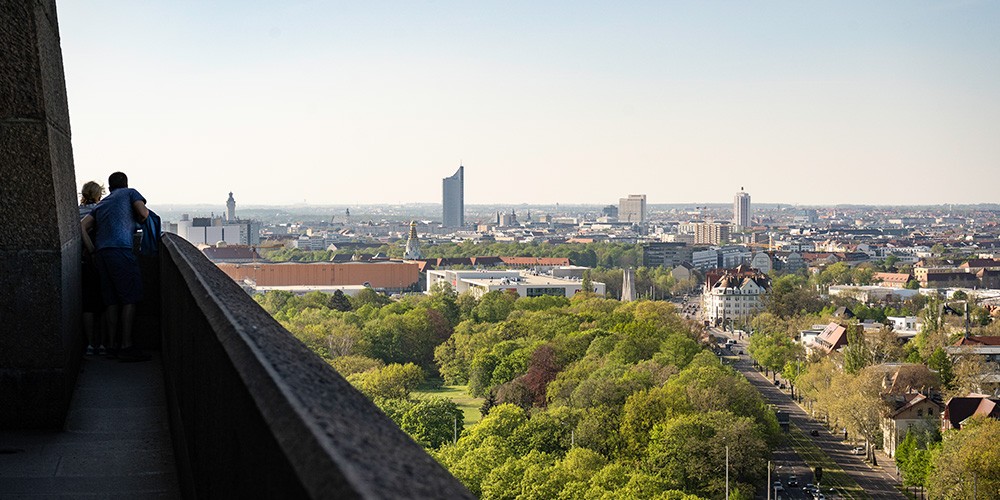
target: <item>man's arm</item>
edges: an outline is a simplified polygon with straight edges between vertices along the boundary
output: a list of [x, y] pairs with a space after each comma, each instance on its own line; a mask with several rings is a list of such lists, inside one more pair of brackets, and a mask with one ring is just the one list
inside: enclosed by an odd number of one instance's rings
[[135, 215], [137, 222], [141, 223], [145, 222], [145, 221], [148, 216], [149, 212], [143, 200], [137, 200], [133, 202], [133, 211]]
[[80, 221], [81, 229], [81, 234], [84, 245], [88, 253], [93, 254], [95, 250], [94, 245], [90, 237], [89, 232], [94, 226], [95, 220], [92, 216], [88, 214]]

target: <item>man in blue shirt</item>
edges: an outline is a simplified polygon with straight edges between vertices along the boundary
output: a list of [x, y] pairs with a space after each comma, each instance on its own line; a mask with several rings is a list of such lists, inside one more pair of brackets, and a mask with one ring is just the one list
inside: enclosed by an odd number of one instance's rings
[[[133, 249], [133, 236], [136, 224], [145, 221], [149, 213], [143, 196], [137, 191], [128, 187], [127, 176], [121, 172], [115, 172], [109, 178], [110, 194], [98, 203], [91, 213], [81, 220], [82, 238], [85, 246], [93, 257], [100, 277], [102, 297], [107, 307], [105, 316], [112, 347], [115, 343], [119, 325], [121, 330], [120, 348], [116, 353], [121, 361], [143, 361], [151, 359], [132, 344], [132, 328], [136, 305], [142, 299], [142, 283], [140, 271]], [[92, 227], [95, 231], [93, 241], [88, 233]]]

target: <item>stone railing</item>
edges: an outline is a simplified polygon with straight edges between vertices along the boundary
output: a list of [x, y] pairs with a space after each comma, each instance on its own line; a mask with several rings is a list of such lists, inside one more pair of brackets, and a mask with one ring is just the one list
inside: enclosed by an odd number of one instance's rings
[[162, 239], [159, 271], [161, 310], [162, 354], [171, 426], [182, 489], [187, 497], [281, 498], [290, 497], [335, 498], [473, 498], [469, 492], [348, 382], [277, 323], [237, 285], [188, 242], [168, 232]]

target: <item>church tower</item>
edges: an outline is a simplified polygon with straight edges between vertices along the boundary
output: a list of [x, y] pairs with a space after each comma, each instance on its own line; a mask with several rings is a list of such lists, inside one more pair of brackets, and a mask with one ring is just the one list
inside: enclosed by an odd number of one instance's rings
[[411, 221], [409, 232], [404, 254], [404, 259], [410, 260], [421, 259], [422, 255], [419, 248], [419, 242], [417, 234], [416, 225], [416, 221]]
[[227, 222], [233, 222], [236, 220], [235, 209], [236, 203], [233, 196], [233, 192], [229, 192], [229, 197], [226, 203], [227, 209], [226, 218]]

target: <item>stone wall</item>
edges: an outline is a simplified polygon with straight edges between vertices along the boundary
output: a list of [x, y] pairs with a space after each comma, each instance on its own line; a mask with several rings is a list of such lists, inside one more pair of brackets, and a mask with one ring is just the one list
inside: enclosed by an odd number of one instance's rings
[[186, 497], [279, 498], [473, 498], [465, 488], [357, 390], [269, 316], [238, 285], [191, 244], [169, 232], [163, 236], [160, 271], [162, 308], [163, 362], [172, 433], [182, 486]]
[[80, 237], [68, 109], [54, 0], [0, 0], [0, 151], [0, 330], [0, 428], [60, 427], [64, 420], [81, 359], [82, 339], [80, 332]]

